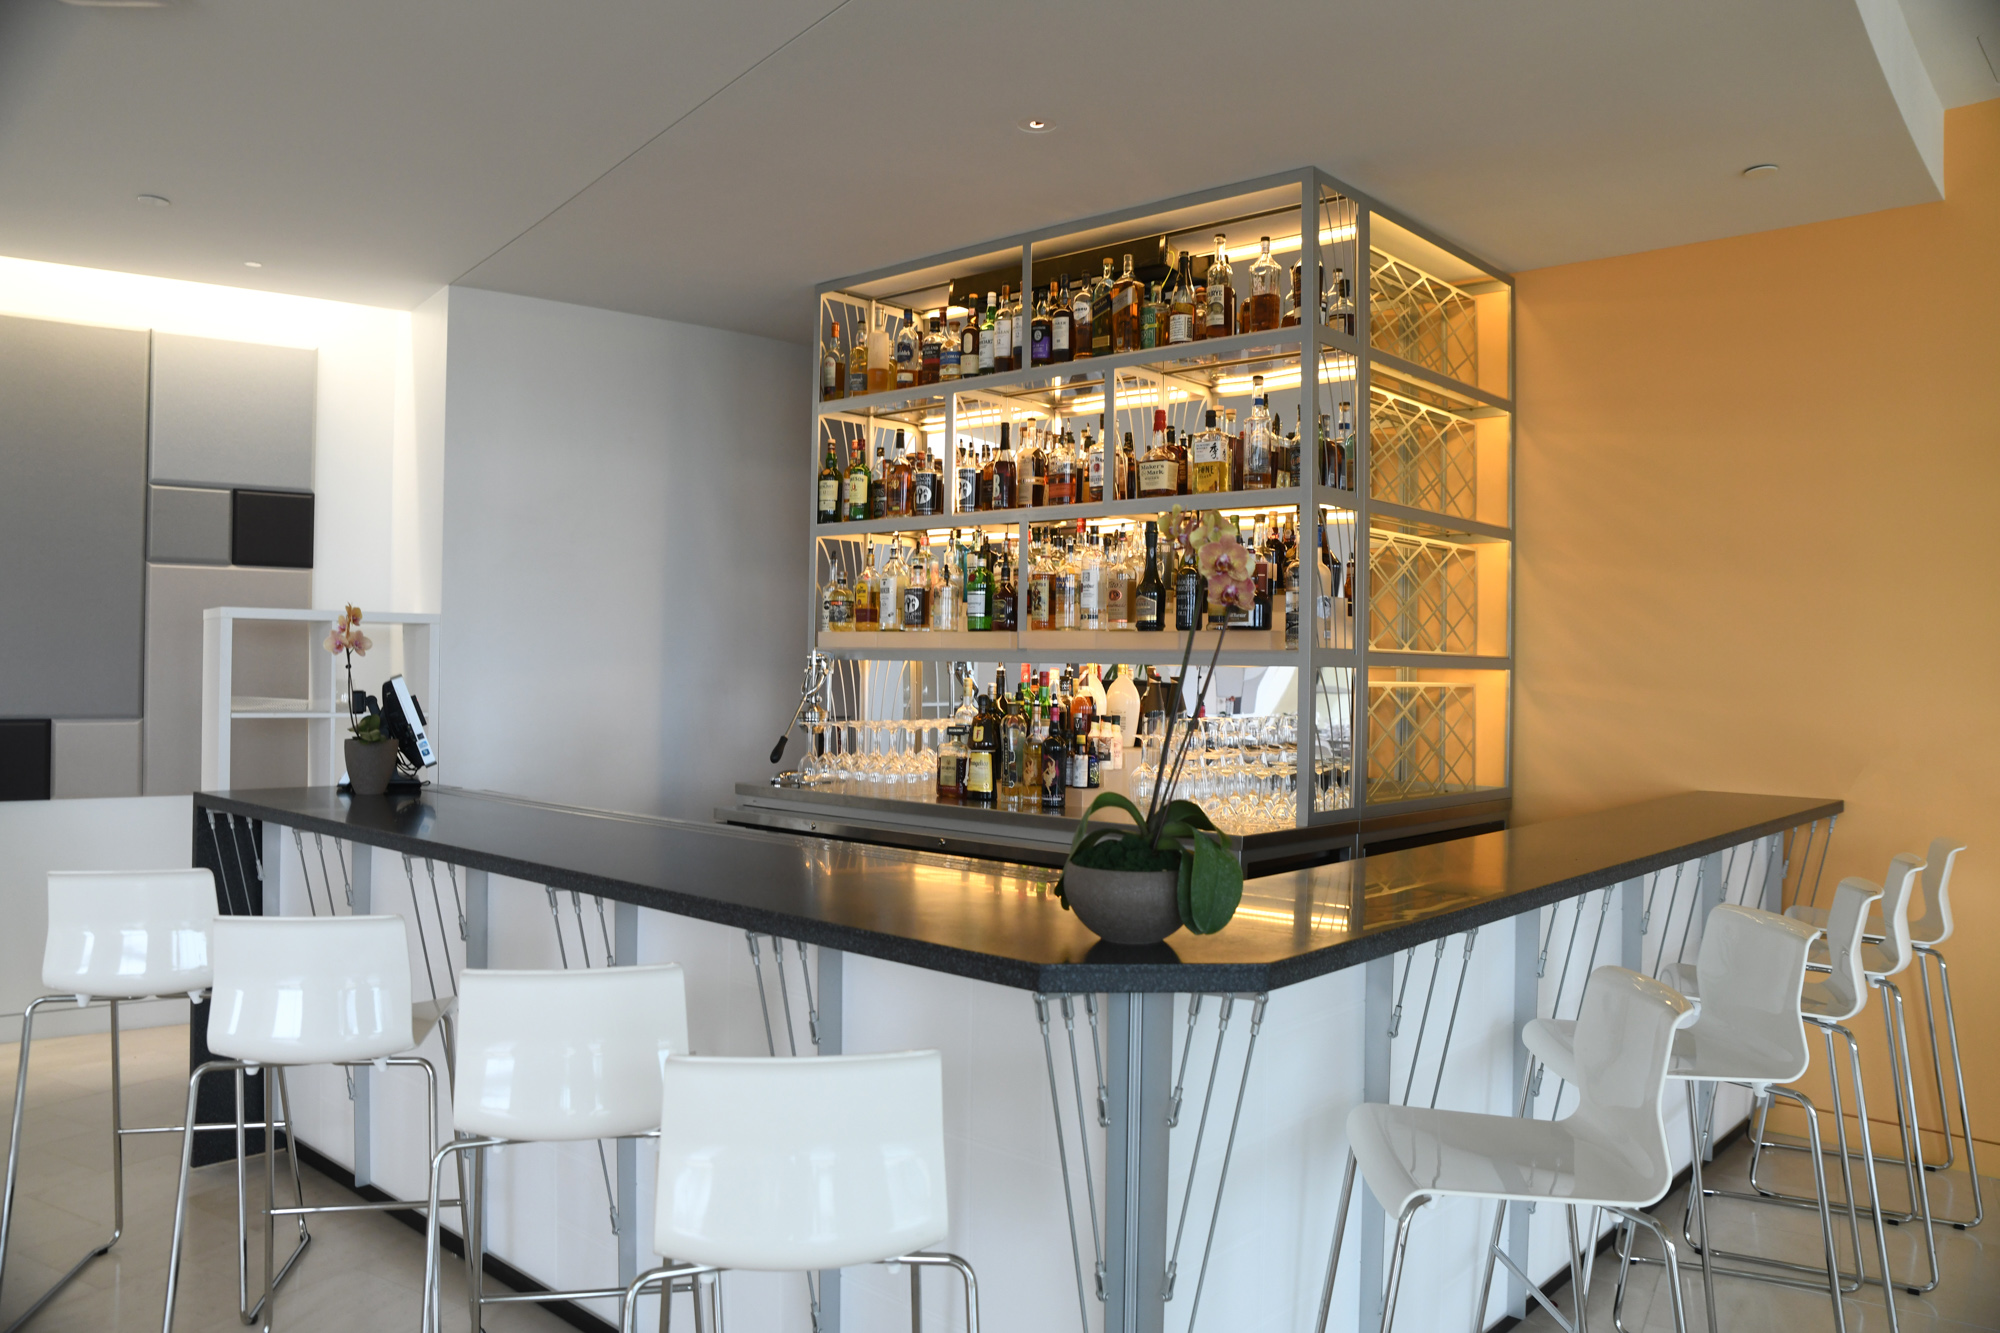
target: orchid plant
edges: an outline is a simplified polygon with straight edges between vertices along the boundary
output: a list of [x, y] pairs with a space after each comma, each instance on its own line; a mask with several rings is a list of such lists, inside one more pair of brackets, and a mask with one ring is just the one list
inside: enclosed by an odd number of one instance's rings
[[[1216, 643], [1193, 710], [1176, 740], [1176, 715], [1170, 710], [1160, 752], [1160, 770], [1146, 812], [1118, 792], [1103, 791], [1086, 810], [1073, 837], [1070, 861], [1088, 867], [1137, 871], [1178, 871], [1177, 902], [1182, 925], [1197, 934], [1213, 933], [1228, 923], [1242, 899], [1243, 869], [1221, 832], [1195, 801], [1165, 798], [1179, 780], [1194, 732], [1192, 720], [1204, 704], [1227, 633], [1227, 620], [1219, 623]], [[1169, 551], [1191, 556], [1205, 581], [1208, 602], [1249, 611], [1254, 603], [1254, 554], [1237, 539], [1235, 527], [1214, 511], [1183, 510], [1177, 505], [1159, 520]], [[1137, 827], [1090, 824], [1091, 816], [1103, 808], [1121, 809]], [[1191, 629], [1186, 635], [1179, 679], [1186, 677], [1197, 633]]]
[[363, 715], [355, 709], [355, 693], [352, 683], [352, 665], [355, 657], [364, 655], [374, 644], [361, 629], [362, 610], [351, 604], [347, 604], [333, 629], [323, 641], [323, 649], [343, 658], [347, 682], [346, 695], [350, 720], [350, 730], [356, 741], [371, 744], [384, 740], [379, 717], [372, 713]]

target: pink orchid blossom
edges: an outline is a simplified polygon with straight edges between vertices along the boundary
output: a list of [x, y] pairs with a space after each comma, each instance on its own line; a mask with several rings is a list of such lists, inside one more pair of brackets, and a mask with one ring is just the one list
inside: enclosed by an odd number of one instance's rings
[[1207, 542], [1197, 556], [1198, 565], [1208, 582], [1208, 590], [1211, 601], [1249, 611], [1255, 603], [1255, 557], [1249, 548], [1231, 538]]

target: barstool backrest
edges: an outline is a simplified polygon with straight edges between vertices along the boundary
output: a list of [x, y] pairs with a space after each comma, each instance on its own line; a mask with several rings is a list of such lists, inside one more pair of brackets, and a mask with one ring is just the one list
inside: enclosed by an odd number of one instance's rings
[[1925, 862], [1915, 854], [1903, 853], [1893, 857], [1882, 887], [1883, 942], [1880, 948], [1884, 963], [1880, 975], [1894, 975], [1906, 967], [1911, 957], [1911, 928], [1909, 918], [1910, 901], [1917, 874], [1925, 868]]
[[1860, 952], [1860, 946], [1870, 906], [1880, 900], [1881, 895], [1874, 885], [1861, 877], [1848, 877], [1839, 883], [1827, 918], [1826, 933], [1830, 971], [1823, 983], [1827, 995], [1835, 1001], [1837, 1010], [1818, 1016], [1841, 1023], [1860, 1012], [1865, 1003], [1866, 991]]
[[1692, 1020], [1695, 1011], [1689, 999], [1659, 981], [1617, 966], [1601, 966], [1591, 973], [1587, 988], [1588, 1001], [1579, 1012], [1574, 1035], [1579, 1097], [1578, 1108], [1566, 1121], [1584, 1142], [1599, 1144], [1615, 1177], [1621, 1180], [1621, 1197], [1656, 1200], [1671, 1186], [1675, 1167], [1667, 1145], [1661, 1102], [1675, 1029]]
[[214, 983], [208, 1030], [208, 1048], [221, 1057], [277, 1065], [365, 1061], [406, 1053], [413, 1043], [410, 957], [405, 919], [394, 914], [338, 917], [216, 916], [211, 927]]
[[213, 876], [206, 868], [144, 871], [51, 872], [47, 879], [48, 924], [43, 963], [43, 982], [50, 992], [120, 999], [195, 993], [211, 985], [209, 925], [218, 910]]
[[1949, 895], [1949, 883], [1957, 855], [1965, 850], [1965, 845], [1950, 838], [1936, 838], [1930, 844], [1923, 871], [1924, 916], [1910, 923], [1910, 936], [1914, 942], [1934, 947], [1949, 939], [1954, 930]]
[[1786, 1083], [1804, 1073], [1810, 1059], [1800, 1008], [1809, 950], [1818, 933], [1812, 926], [1778, 914], [1728, 903], [1717, 906], [1705, 920], [1697, 967], [1702, 991], [1700, 1016], [1683, 1042], [1685, 1048], [1698, 1048], [1709, 1031], [1730, 1045], [1746, 1063], [1738, 1076]]
[[684, 975], [678, 964], [565, 971], [466, 970], [461, 979], [457, 1011], [454, 1128], [467, 1133], [525, 1141], [563, 1141], [625, 1137], [650, 1132], [661, 1124], [662, 1057], [688, 1052]]
[[676, 1260], [736, 1269], [813, 1270], [875, 1262], [934, 1245], [948, 1233], [940, 1055], [933, 1050], [891, 1054], [764, 1059], [673, 1058], [665, 1061], [653, 1247]]

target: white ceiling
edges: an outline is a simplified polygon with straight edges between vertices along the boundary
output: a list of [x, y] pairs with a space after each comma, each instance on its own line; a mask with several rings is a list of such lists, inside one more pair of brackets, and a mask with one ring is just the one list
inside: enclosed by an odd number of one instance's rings
[[[1313, 163], [1514, 271], [1869, 211], [1937, 198], [1909, 88], [1951, 106], [2000, 94], [2000, 0], [1904, 0], [1908, 30], [1893, 0], [1506, 0], [1246, 0], [1223, 9], [1190, 0], [920, 4], [912, 0], [770, 0], [732, 5], [626, 0], [567, 5], [491, 0], [172, 0], [162, 8], [87, 8], [51, 0], [0, 0], [0, 254], [407, 307], [450, 281], [799, 340], [807, 336], [815, 282], [1063, 220]], [[1912, 52], [1904, 67], [1877, 54], [1885, 30]], [[1057, 123], [1046, 136], [1015, 129], [1030, 114]], [[1744, 180], [1741, 167], [1778, 161], [1777, 175]]]

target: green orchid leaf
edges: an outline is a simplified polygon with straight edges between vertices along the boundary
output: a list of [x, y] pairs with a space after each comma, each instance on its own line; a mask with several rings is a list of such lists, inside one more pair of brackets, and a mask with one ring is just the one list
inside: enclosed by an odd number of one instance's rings
[[1197, 934], [1215, 933], [1229, 922], [1241, 900], [1243, 884], [1242, 866], [1222, 839], [1212, 833], [1194, 836], [1192, 855], [1184, 859], [1189, 886], [1183, 915], [1184, 925]]
[[1221, 832], [1198, 803], [1191, 800], [1177, 799], [1168, 803], [1160, 812], [1160, 817], [1164, 820], [1184, 822], [1194, 827], [1216, 832]]
[[[1092, 802], [1078, 823], [1073, 839], [1071, 853], [1072, 857], [1091, 832], [1090, 819], [1099, 809], [1107, 807], [1123, 809], [1141, 829], [1146, 821], [1136, 806], [1125, 795], [1112, 791], [1103, 791]], [[1129, 830], [1115, 830], [1121, 834]]]
[[1185, 926], [1192, 922], [1191, 891], [1193, 868], [1193, 857], [1183, 856], [1180, 861], [1177, 882], [1177, 908], [1180, 919]]

